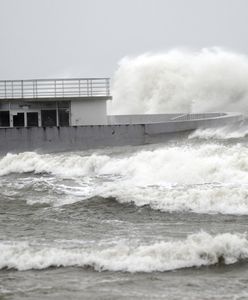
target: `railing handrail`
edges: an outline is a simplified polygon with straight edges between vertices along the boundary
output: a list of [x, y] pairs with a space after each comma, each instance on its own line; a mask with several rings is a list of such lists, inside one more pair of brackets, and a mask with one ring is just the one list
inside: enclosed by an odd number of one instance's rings
[[106, 80], [106, 79], [110, 80], [110, 78], [108, 77], [73, 77], [71, 78], [45, 78], [37, 79], [39, 78], [33, 79], [0, 79], [0, 82], [6, 82], [4, 81], [13, 82], [19, 82], [24, 81], [22, 82], [29, 81], [49, 81], [62, 80], [66, 81], [79, 80]]
[[170, 121], [181, 121], [192, 120], [204, 118], [215, 117], [219, 117], [225, 115], [225, 113], [210, 112], [208, 113], [188, 113], [182, 114], [171, 119]]
[[54, 79], [42, 79], [8, 80], [0, 80], [0, 99], [26, 99], [49, 98], [84, 97], [105, 96], [110, 97], [110, 78], [56, 78]]

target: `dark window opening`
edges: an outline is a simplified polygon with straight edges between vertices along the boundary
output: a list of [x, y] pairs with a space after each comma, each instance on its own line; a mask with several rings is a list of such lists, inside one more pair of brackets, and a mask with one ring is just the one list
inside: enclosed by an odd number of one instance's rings
[[27, 126], [30, 127], [38, 127], [38, 113], [36, 112], [27, 112]]
[[41, 115], [42, 127], [48, 127], [57, 126], [57, 123], [56, 110], [41, 110]]
[[59, 120], [59, 126], [69, 126], [69, 109], [60, 109], [58, 110]]
[[69, 108], [69, 103], [71, 102], [67, 101], [59, 101], [57, 102], [58, 108]]
[[13, 126], [16, 127], [24, 127], [24, 113], [18, 113], [15, 115], [13, 115]]
[[7, 111], [10, 107], [9, 106], [9, 102], [5, 101], [1, 101], [0, 104], [0, 109], [2, 110], [6, 110], [7, 108]]
[[44, 110], [47, 109], [56, 109], [57, 106], [55, 101], [52, 101], [48, 102], [41, 102], [39, 103], [40, 107], [44, 109]]
[[9, 111], [0, 111], [0, 127], [9, 127], [10, 125], [10, 116]]

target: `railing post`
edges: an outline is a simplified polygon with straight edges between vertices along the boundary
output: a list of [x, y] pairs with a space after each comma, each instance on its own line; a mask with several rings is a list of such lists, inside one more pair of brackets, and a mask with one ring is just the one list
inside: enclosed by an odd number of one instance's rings
[[62, 89], [63, 99], [64, 97], [64, 78], [62, 81]]
[[21, 98], [23, 99], [24, 98], [23, 85], [23, 79], [21, 82]]
[[35, 98], [35, 81], [33, 81], [33, 98]]
[[5, 79], [5, 100], [7, 97], [7, 83]]
[[13, 92], [13, 81], [11, 81], [11, 91], [12, 99], [14, 95]]
[[110, 94], [110, 81], [108, 77], [106, 80], [106, 96], [109, 96]]
[[87, 96], [89, 96], [89, 80], [87, 78], [86, 83]]

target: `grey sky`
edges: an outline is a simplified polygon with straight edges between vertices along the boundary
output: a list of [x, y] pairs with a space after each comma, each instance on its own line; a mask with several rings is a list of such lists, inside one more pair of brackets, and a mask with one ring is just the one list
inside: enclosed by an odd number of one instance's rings
[[141, 54], [145, 52], [161, 52], [176, 47], [191, 47], [196, 48], [218, 46], [244, 53], [248, 53], [248, 0], [243, 0], [0, 0], [0, 79], [13, 79], [63, 77], [112, 76], [117, 66], [118, 61], [124, 56]]

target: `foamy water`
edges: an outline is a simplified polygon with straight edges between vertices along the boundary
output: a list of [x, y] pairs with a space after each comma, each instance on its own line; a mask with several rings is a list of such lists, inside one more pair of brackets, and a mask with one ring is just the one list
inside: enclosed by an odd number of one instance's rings
[[237, 126], [229, 125], [218, 128], [211, 128], [199, 129], [192, 133], [189, 137], [191, 139], [195, 139], [193, 138], [199, 139], [212, 140], [216, 139], [220, 140], [239, 139], [241, 139], [247, 137], [248, 133], [248, 129], [247, 122], [246, 124], [236, 125]]
[[[43, 182], [43, 188], [64, 195], [60, 198], [30, 199], [27, 203], [46, 202], [58, 206], [80, 201], [96, 196], [100, 196], [106, 198], [113, 197], [121, 203], [133, 203], [138, 206], [148, 205], [152, 208], [163, 211], [191, 211], [199, 213], [248, 214], [248, 172], [248, 151], [246, 146], [241, 144], [226, 145], [220, 144], [192, 144], [177, 146], [164, 146], [151, 150], [142, 150], [127, 155], [123, 154], [115, 156], [107, 154], [78, 155], [73, 153], [67, 154], [47, 154], [43, 155], [32, 152], [17, 154], [8, 154], [0, 160], [0, 173], [2, 177], [14, 173], [26, 174], [30, 173], [39, 174], [49, 174], [56, 177], [52, 181], [47, 179], [32, 182], [31, 187], [36, 190], [42, 189], [41, 182]], [[20, 189], [24, 188], [31, 183], [26, 180]], [[73, 184], [63, 184], [66, 179], [72, 180]]]
[[[201, 145], [195, 145], [160, 147], [154, 150], [142, 150], [127, 156], [124, 155], [115, 157], [107, 155], [99, 155], [93, 154], [88, 156], [73, 154], [49, 154], [43, 155], [33, 152], [29, 152], [18, 154], [8, 154], [0, 160], [1, 176], [13, 173], [50, 173], [56, 176], [65, 178], [70, 177], [80, 177], [121, 176], [122, 179], [135, 181], [136, 184], [147, 185], [159, 184], [163, 185], [180, 184], [199, 184], [215, 182], [227, 183], [231, 182], [236, 183], [246, 183], [248, 178], [247, 172], [248, 166], [248, 161], [247, 157], [248, 153], [247, 147], [240, 144], [236, 144], [229, 146], [214, 144], [205, 144]], [[230, 180], [230, 174], [234, 177]]]
[[40, 244], [34, 244], [27, 242], [1, 242], [0, 247], [1, 255], [0, 268], [14, 268], [18, 270], [43, 269], [50, 267], [67, 267], [71, 266], [78, 267], [85, 267], [89, 266], [93, 268], [97, 271], [109, 270], [110, 271], [141, 272], [168, 271], [182, 268], [197, 267], [212, 265], [219, 263], [228, 264], [233, 264], [237, 262], [248, 258], [248, 242], [245, 237], [233, 234], [224, 234], [212, 236], [204, 232], [188, 236], [186, 240], [178, 241], [161, 242], [150, 245], [144, 245], [136, 247], [123, 243], [109, 248], [102, 246], [102, 250], [90, 250], [79, 247], [51, 247]]

